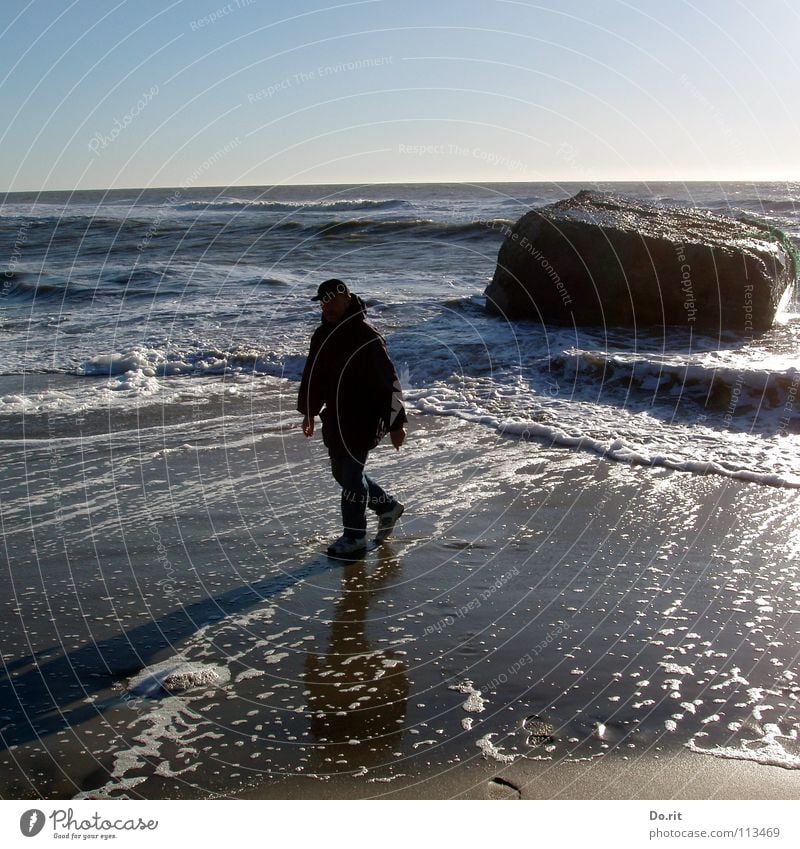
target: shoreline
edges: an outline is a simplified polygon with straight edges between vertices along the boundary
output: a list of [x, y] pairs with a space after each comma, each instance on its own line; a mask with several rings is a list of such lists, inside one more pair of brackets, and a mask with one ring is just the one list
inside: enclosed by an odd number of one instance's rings
[[[14, 691], [27, 699], [27, 714], [6, 716], [5, 738], [17, 748], [1, 754], [5, 798], [35, 791], [53, 798], [462, 798], [638, 798], [630, 794], [652, 792], [647, 798], [721, 798], [717, 786], [737, 798], [790, 798], [799, 776], [789, 769], [697, 754], [683, 747], [691, 739], [707, 748], [765, 748], [775, 725], [788, 765], [794, 755], [789, 733], [800, 726], [789, 636], [800, 624], [790, 588], [797, 579], [792, 493], [730, 479], [613, 463], [589, 454], [507, 438], [479, 425], [448, 417], [412, 416], [408, 446], [398, 454], [385, 445], [372, 454], [368, 471], [404, 500], [407, 510], [391, 543], [360, 561], [338, 566], [320, 553], [338, 524], [338, 495], [321, 442], [301, 437], [289, 381], [264, 381], [247, 397], [224, 402], [220, 417], [198, 408], [196, 427], [184, 431], [156, 421], [81, 442], [81, 452], [59, 453], [50, 439], [32, 440], [10, 451], [4, 510], [7, 546], [15, 575], [36, 563], [47, 591], [6, 587], [0, 629]], [[157, 677], [171, 669], [200, 672], [203, 686], [166, 694]], [[478, 746], [504, 761], [485, 760]]]
[[337, 776], [323, 779], [286, 777], [245, 789], [233, 797], [244, 800], [271, 800], [286, 799], [311, 800], [527, 800], [531, 801], [646, 800], [740, 800], [744, 801], [795, 800], [800, 796], [800, 779], [794, 771], [776, 767], [754, 766], [743, 761], [725, 760], [679, 749], [659, 756], [643, 756], [629, 761], [615, 753], [589, 763], [573, 761], [547, 765], [523, 759], [505, 766], [478, 758], [441, 772], [432, 767], [426, 772], [382, 783], [379, 777], [371, 784], [355, 777]]

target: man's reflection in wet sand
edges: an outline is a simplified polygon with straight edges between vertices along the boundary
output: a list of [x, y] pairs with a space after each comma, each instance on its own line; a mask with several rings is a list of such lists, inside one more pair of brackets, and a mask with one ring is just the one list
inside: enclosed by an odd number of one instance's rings
[[[323, 656], [309, 653], [304, 666], [308, 709], [311, 714], [311, 730], [318, 744], [314, 746], [314, 769], [318, 772], [335, 772], [355, 770], [362, 766], [372, 767], [395, 760], [404, 726], [408, 688], [407, 668], [397, 650], [376, 648], [371, 645], [367, 633], [367, 612], [371, 600], [382, 591], [387, 581], [399, 571], [399, 560], [387, 546], [383, 546], [377, 566], [370, 573], [363, 559], [348, 563], [344, 569], [342, 598], [337, 605], [331, 628], [328, 652]], [[383, 636], [386, 630], [383, 622], [374, 617], [374, 635]]]

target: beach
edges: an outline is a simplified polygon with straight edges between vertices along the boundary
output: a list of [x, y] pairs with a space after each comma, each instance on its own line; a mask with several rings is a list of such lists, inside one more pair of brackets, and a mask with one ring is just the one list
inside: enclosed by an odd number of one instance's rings
[[[794, 489], [607, 460], [593, 453], [505, 435], [460, 417], [412, 414], [408, 444], [398, 453], [384, 444], [370, 457], [369, 470], [407, 506], [390, 543], [349, 564], [329, 559], [323, 551], [338, 531], [338, 495], [320, 439], [305, 440], [300, 431], [293, 380], [223, 375], [193, 404], [136, 408], [66, 420], [53, 413], [21, 423], [26, 439], [3, 439], [8, 472], [2, 485], [4, 546], [11, 568], [4, 573], [0, 625], [4, 658], [2, 788], [3, 798], [796, 798], [800, 685], [796, 679], [798, 537]], [[50, 375], [28, 391], [67, 392], [75, 377]]]
[[[389, 847], [467, 837], [468, 842], [641, 845], [666, 840], [798, 842], [791, 803], [800, 797], [800, 169], [797, 154], [798, 4], [591, 2], [290, 2], [158, 3], [24, 0], [5, 4], [0, 227], [0, 802], [7, 809], [3, 845], [44, 835], [71, 840], [147, 840], [199, 848], [232, 838], [345, 843], [357, 826]], [[373, 504], [390, 505], [381, 518], [368, 512], [367, 549], [348, 558], [328, 554], [360, 546], [361, 516], [342, 501], [359, 491], [356, 464], [326, 449], [335, 428], [349, 451], [390, 428], [367, 458]], [[528, 801], [502, 817], [475, 810], [478, 801]], [[403, 800], [401, 827], [393, 827], [382, 801]], [[428, 802], [467, 800], [453, 817]], [[316, 431], [297, 409], [317, 411]]]

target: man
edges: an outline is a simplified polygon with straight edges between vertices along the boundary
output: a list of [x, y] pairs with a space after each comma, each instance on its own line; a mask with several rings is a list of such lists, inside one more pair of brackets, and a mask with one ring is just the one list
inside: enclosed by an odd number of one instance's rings
[[341, 502], [343, 533], [328, 549], [329, 556], [340, 557], [359, 555], [366, 547], [366, 507], [378, 514], [378, 529], [375, 541], [379, 545], [389, 537], [405, 508], [363, 472], [369, 453], [388, 431], [396, 450], [404, 444], [406, 418], [399, 381], [381, 336], [366, 320], [366, 306], [341, 280], [333, 279], [322, 282], [312, 300], [321, 302], [322, 324], [313, 334], [299, 392], [298, 409], [303, 415], [303, 431], [307, 438], [314, 435], [316, 414], [322, 415], [323, 441], [328, 449], [333, 476], [342, 488]]

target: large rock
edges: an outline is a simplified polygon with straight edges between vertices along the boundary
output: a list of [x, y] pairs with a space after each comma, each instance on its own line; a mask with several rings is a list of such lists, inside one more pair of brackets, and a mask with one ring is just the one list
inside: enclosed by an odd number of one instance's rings
[[795, 258], [786, 236], [758, 221], [733, 219], [702, 210], [654, 206], [618, 196], [583, 191], [572, 198], [525, 214], [508, 232], [500, 250], [494, 278], [486, 290], [488, 310], [513, 318], [530, 318], [556, 324], [628, 326], [681, 325], [711, 331], [760, 332], [770, 327], [783, 297], [788, 295], [796, 274]]

